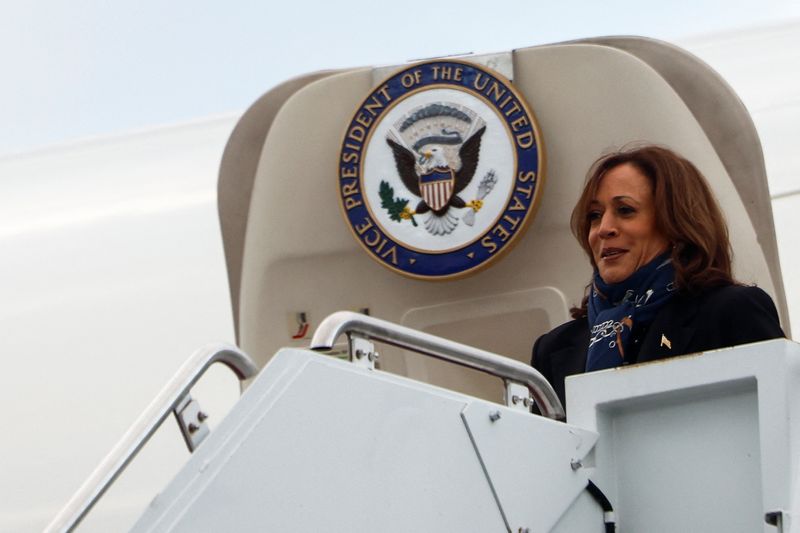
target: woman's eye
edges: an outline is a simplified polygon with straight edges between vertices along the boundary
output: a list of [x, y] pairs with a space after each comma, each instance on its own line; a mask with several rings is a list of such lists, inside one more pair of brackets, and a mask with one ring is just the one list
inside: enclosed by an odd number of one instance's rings
[[590, 211], [587, 215], [587, 220], [590, 222], [594, 222], [599, 220], [602, 216], [602, 214], [598, 211]]
[[629, 206], [623, 206], [625, 205], [617, 207], [617, 212], [621, 215], [630, 215], [634, 213], [635, 213], [635, 209]]

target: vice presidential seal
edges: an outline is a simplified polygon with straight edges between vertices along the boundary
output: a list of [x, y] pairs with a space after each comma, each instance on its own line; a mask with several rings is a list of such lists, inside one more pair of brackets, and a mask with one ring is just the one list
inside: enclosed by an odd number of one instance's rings
[[373, 258], [389, 268], [414, 278], [441, 279], [466, 275], [486, 266], [509, 248], [529, 222], [541, 189], [543, 163], [540, 136], [534, 118], [520, 94], [499, 74], [470, 63], [449, 60], [420, 63], [399, 72], [374, 88], [357, 110], [345, 133], [339, 160], [339, 190], [343, 212], [357, 239]]

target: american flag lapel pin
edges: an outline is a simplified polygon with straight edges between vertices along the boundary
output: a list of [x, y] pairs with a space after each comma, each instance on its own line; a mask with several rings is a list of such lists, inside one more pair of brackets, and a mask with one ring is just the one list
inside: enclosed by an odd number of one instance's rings
[[671, 341], [662, 333], [660, 346], [665, 346], [669, 349], [671, 350]]

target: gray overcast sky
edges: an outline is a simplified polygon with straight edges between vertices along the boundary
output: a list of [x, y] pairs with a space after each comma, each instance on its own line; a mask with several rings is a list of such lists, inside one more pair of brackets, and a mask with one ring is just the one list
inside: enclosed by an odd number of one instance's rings
[[490, 52], [595, 35], [633, 34], [673, 40], [691, 35], [772, 23], [800, 17], [800, 2], [785, 0], [748, 1], [724, 0], [545, 2], [538, 0], [509, 0], [505, 2], [430, 1], [412, 0], [390, 4], [353, 0], [334, 2], [282, 2], [280, 7], [253, 0], [225, 2], [176, 0], [172, 1], [38, 0], [3, 6], [0, 22], [0, 63], [5, 71], [0, 91], [0, 118], [5, 126], [0, 132], [0, 155], [13, 154], [64, 141], [190, 120], [222, 113], [242, 111], [271, 86], [297, 74], [327, 68], [403, 62], [408, 59], [466, 52]]

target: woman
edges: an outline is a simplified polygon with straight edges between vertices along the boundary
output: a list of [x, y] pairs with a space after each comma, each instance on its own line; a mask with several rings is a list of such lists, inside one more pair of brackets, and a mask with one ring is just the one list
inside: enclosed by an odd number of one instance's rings
[[601, 157], [590, 169], [588, 181], [571, 217], [572, 231], [588, 255], [595, 273], [581, 306], [570, 311], [574, 319], [539, 338], [533, 348], [532, 365], [546, 377], [564, 403], [564, 379], [570, 375], [784, 336], [773, 301], [762, 289], [737, 283], [732, 277], [730, 245], [725, 221], [705, 179], [692, 163], [664, 147], [646, 146]]

